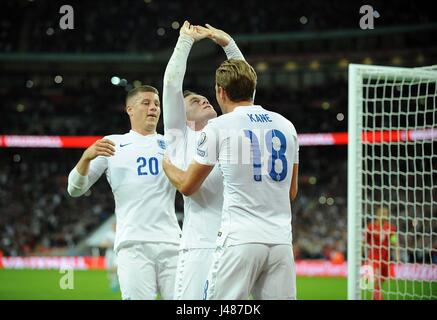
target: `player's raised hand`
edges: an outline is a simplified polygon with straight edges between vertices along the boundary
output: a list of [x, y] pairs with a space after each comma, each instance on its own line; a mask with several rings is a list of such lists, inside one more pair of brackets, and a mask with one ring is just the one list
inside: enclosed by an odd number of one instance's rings
[[206, 32], [197, 30], [196, 28], [187, 21], [185, 21], [180, 30], [180, 34], [184, 34], [194, 39], [194, 41], [198, 41], [203, 39], [207, 37], [209, 35]]
[[207, 34], [209, 38], [219, 45], [223, 47], [227, 46], [232, 39], [232, 37], [228, 34], [222, 30], [216, 28], [208, 24], [205, 24], [207, 28], [200, 26], [195, 26], [200, 29], [204, 29]]
[[115, 143], [110, 140], [106, 139], [99, 139], [93, 144], [84, 151], [83, 157], [88, 160], [92, 160], [96, 158], [98, 156], [109, 156], [107, 157], [114, 155], [115, 151]]

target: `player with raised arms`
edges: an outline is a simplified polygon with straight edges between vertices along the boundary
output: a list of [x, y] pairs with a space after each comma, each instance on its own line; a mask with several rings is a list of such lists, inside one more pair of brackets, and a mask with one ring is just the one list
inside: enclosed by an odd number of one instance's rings
[[[197, 141], [202, 130], [210, 119], [216, 118], [217, 114], [205, 96], [189, 91], [183, 91], [183, 81], [186, 70], [187, 61], [191, 48], [195, 42], [208, 37], [224, 48], [227, 58], [244, 59], [234, 40], [226, 33], [207, 24], [207, 27], [193, 26], [186, 20], [181, 28], [179, 37], [172, 55], [169, 61], [164, 75], [163, 96], [163, 112], [165, 135], [168, 142], [167, 153], [173, 163], [185, 170], [193, 159], [196, 152]], [[219, 170], [216, 166], [197, 193], [189, 197], [184, 197], [184, 219], [175, 286], [175, 299], [202, 299], [204, 287], [214, 250], [217, 233], [219, 228], [223, 203], [223, 179]]]
[[158, 90], [150, 86], [142, 86], [129, 91], [126, 100], [126, 111], [130, 119], [131, 129], [128, 133], [109, 135], [98, 141], [85, 150], [80, 160], [70, 173], [68, 180], [68, 192], [72, 197], [82, 196], [104, 173], [110, 185], [115, 199], [116, 229], [114, 248], [117, 255], [118, 275], [123, 300], [132, 300], [155, 299], [158, 293], [165, 299], [173, 299], [175, 274], [181, 231], [176, 218], [174, 205], [175, 191], [162, 170], [162, 162], [166, 146], [163, 135], [155, 133], [160, 114], [160, 103]]
[[188, 196], [194, 195], [217, 164], [223, 176], [224, 184], [224, 201], [221, 224], [216, 241], [216, 248], [206, 284], [204, 299], [247, 299], [251, 293], [255, 299], [296, 299], [295, 267], [292, 246], [291, 213], [291, 202], [297, 195], [298, 165], [298, 148], [297, 134], [293, 124], [282, 116], [254, 104], [253, 98], [257, 81], [257, 76], [253, 68], [243, 60], [230, 59], [222, 63], [216, 71], [215, 82], [216, 98], [224, 114], [216, 119], [211, 119], [203, 130], [199, 139], [195, 157], [186, 171], [182, 171], [172, 164], [168, 158], [164, 160], [163, 168], [170, 180], [180, 192]]

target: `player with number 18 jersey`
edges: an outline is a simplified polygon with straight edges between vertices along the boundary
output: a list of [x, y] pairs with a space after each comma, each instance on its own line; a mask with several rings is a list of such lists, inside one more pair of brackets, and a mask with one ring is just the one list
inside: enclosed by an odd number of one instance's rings
[[215, 255], [208, 279], [208, 299], [246, 299], [251, 292], [255, 298], [266, 299], [295, 299], [295, 281], [292, 245], [290, 190], [293, 166], [298, 163], [298, 144], [296, 130], [291, 122], [279, 114], [269, 111], [258, 105], [237, 107], [231, 112], [209, 121], [202, 134], [195, 159], [199, 164], [210, 165], [219, 164], [224, 180], [224, 202], [221, 225], [217, 242], [218, 248]]

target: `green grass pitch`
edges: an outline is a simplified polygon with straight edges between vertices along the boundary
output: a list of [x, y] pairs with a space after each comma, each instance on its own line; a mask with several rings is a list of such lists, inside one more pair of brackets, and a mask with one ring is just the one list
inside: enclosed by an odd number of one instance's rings
[[[120, 292], [115, 292], [111, 291], [106, 271], [74, 271], [74, 289], [61, 289], [60, 284], [61, 278], [65, 275], [56, 270], [10, 270], [0, 269], [0, 300], [6, 300], [20, 299], [31, 300], [35, 299], [48, 300], [62, 299], [67, 300], [71, 299], [84, 300], [92, 299], [101, 300], [121, 299]], [[347, 299], [347, 279], [341, 278], [297, 277], [297, 291], [299, 300], [342, 300]], [[420, 294], [427, 296], [431, 296], [431, 289], [436, 300], [437, 288], [437, 283], [434, 282], [432, 288], [430, 284], [417, 283], [401, 281], [397, 285], [398, 292], [404, 292]], [[388, 289], [389, 284], [391, 290], [395, 290], [396, 286], [396, 282], [392, 281], [389, 283], [384, 284], [384, 289]], [[407, 295], [392, 295], [387, 298], [412, 299]]]

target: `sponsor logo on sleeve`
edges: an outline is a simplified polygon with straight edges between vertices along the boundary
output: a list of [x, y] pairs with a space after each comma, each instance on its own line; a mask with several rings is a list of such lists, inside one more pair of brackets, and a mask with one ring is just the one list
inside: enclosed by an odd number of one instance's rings
[[206, 134], [205, 132], [202, 132], [199, 138], [198, 143], [198, 147], [200, 147], [205, 143], [207, 139]]
[[197, 154], [202, 157], [205, 157], [206, 153], [205, 151], [198, 148], [197, 150]]

